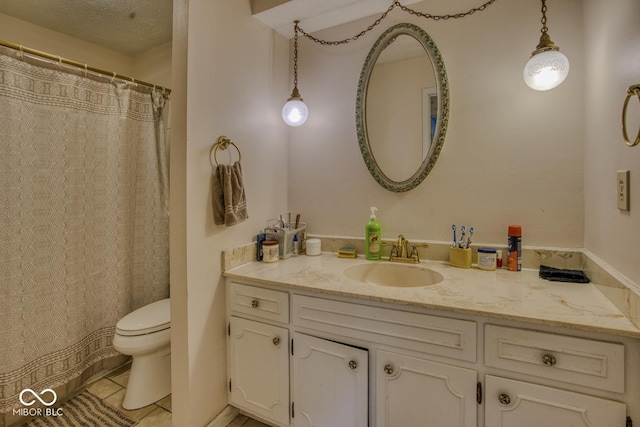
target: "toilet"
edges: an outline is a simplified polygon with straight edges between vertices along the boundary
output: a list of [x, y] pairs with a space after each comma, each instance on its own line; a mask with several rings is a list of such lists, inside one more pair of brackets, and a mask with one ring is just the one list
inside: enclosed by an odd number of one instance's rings
[[124, 400], [122, 404], [123, 408], [130, 410], [146, 406], [170, 394], [171, 390], [170, 311], [170, 299], [168, 298], [144, 306], [123, 317], [116, 325], [116, 332], [113, 339], [113, 347], [120, 353], [132, 356], [132, 364]]

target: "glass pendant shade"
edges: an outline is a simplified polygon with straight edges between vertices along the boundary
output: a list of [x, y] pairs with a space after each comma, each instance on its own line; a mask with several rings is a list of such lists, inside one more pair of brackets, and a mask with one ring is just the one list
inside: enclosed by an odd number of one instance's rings
[[567, 57], [557, 50], [547, 50], [540, 53], [534, 54], [530, 59], [525, 66], [523, 74], [524, 79], [527, 85], [535, 90], [543, 91], [552, 89], [563, 83], [569, 72], [569, 61]]
[[285, 104], [282, 110], [282, 115], [283, 119], [287, 125], [294, 127], [300, 126], [307, 120], [308, 114], [308, 109], [305, 103], [299, 98], [291, 97]]

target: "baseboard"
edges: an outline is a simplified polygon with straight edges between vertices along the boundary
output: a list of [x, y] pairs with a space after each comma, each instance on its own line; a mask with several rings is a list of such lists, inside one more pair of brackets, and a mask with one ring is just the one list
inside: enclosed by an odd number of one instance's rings
[[228, 405], [216, 416], [217, 417], [206, 426], [208, 427], [225, 427], [239, 414], [239, 410], [229, 405]]

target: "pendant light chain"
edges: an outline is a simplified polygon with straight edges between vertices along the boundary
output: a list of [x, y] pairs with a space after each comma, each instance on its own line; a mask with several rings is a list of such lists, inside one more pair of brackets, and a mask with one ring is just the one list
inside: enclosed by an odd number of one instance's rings
[[546, 12], [547, 10], [546, 1], [542, 0], [542, 6], [541, 10], [542, 14], [541, 22], [543, 26], [541, 30], [542, 33], [544, 34], [548, 32], [548, 29], [546, 24], [547, 22]]
[[[394, 8], [398, 7], [403, 11], [419, 17], [435, 20], [435, 21], [462, 18], [484, 10], [497, 0], [489, 0], [480, 6], [461, 13], [441, 15], [434, 15], [427, 13], [416, 11], [400, 4], [399, 0], [394, 0], [391, 5], [374, 23], [370, 25], [364, 30], [352, 37], [346, 39], [335, 41], [330, 41], [317, 38], [306, 32], [298, 25], [299, 21], [295, 21], [295, 40], [297, 40], [297, 33], [298, 31], [303, 35], [314, 42], [323, 45], [339, 45], [348, 43], [357, 40], [380, 24]], [[544, 4], [542, 8], [546, 8]]]
[[297, 79], [298, 65], [298, 39], [299, 25], [299, 21], [297, 20], [293, 22], [295, 23], [295, 24], [294, 31], [295, 31], [294, 38], [294, 87], [298, 88], [297, 87], [298, 77]]

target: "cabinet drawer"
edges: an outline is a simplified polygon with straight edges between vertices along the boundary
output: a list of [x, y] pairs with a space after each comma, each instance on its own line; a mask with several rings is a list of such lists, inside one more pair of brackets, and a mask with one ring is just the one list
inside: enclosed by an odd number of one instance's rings
[[289, 323], [289, 294], [284, 292], [244, 285], [239, 283], [231, 282], [229, 287], [231, 311], [237, 313], [243, 313], [269, 320], [285, 323]]
[[293, 323], [297, 326], [307, 327], [363, 340], [472, 362], [476, 361], [476, 322], [466, 321], [417, 313], [407, 312], [298, 295], [293, 295]]
[[624, 346], [620, 344], [533, 331], [492, 325], [485, 325], [485, 364], [489, 366], [600, 389], [620, 393], [624, 393]]

